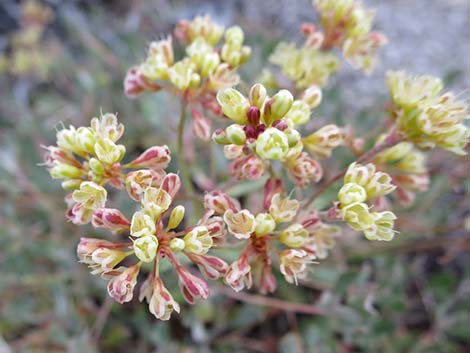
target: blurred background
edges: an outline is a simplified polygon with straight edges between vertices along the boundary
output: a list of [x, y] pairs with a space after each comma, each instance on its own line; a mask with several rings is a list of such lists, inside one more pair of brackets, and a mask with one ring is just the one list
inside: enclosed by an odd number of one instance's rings
[[[400, 233], [393, 242], [382, 244], [363, 241], [358, 237], [341, 238], [330, 257], [317, 266], [302, 285], [295, 287], [280, 280], [278, 291], [268, 298], [253, 293], [235, 294], [214, 284], [211, 299], [191, 307], [187, 305], [169, 322], [158, 322], [137, 299], [125, 305], [114, 304], [107, 296], [105, 281], [90, 275], [86, 267], [78, 264], [75, 252], [79, 237], [93, 235], [94, 229], [72, 225], [64, 221], [64, 192], [42, 166], [41, 144], [55, 144], [55, 129], [63, 124], [88, 125], [89, 119], [103, 111], [117, 112], [126, 129], [123, 142], [131, 153], [154, 144], [172, 144], [178, 107], [173, 98], [164, 94], [148, 95], [131, 101], [123, 95], [122, 82], [128, 68], [144, 59], [148, 43], [170, 32], [177, 20], [207, 13], [224, 25], [238, 24], [245, 30], [247, 44], [253, 47], [253, 58], [242, 69], [242, 78], [248, 84], [253, 84], [279, 39], [300, 41], [299, 27], [302, 22], [316, 20], [315, 12], [307, 0], [159, 1], [68, 1], [53, 0], [39, 2], [45, 6], [40, 13], [41, 30], [30, 31], [21, 19], [21, 1], [1, 0], [0, 9], [0, 353], [65, 352], [75, 353], [216, 352], [331, 353], [336, 352], [449, 353], [470, 352], [470, 160], [441, 151], [433, 151], [429, 163], [432, 180], [429, 191], [420, 195], [414, 207], [398, 209]], [[402, 69], [420, 74], [427, 73], [443, 77], [448, 86], [468, 99], [470, 82], [470, 2], [466, 0], [366, 0], [366, 4], [377, 11], [376, 28], [389, 36], [390, 42], [382, 51], [380, 65], [371, 76], [365, 76], [344, 64], [339, 74], [328, 84], [318, 114], [320, 118], [340, 125], [351, 124], [361, 133], [368, 132], [384, 120], [383, 106], [387, 98], [384, 76], [385, 69]], [[347, 165], [352, 157], [340, 151], [335, 157], [335, 165]], [[324, 201], [331, 201], [334, 190]]]

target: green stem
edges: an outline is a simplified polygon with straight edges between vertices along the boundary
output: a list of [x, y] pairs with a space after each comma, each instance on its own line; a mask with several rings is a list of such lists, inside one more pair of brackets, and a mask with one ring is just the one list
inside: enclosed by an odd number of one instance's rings
[[177, 147], [177, 152], [179, 167], [184, 187], [188, 196], [193, 196], [194, 192], [190, 174], [188, 167], [184, 158], [184, 151], [183, 153], [184, 143], [183, 139], [184, 135], [184, 130], [186, 118], [186, 109], [187, 105], [183, 97], [181, 103], [180, 116], [178, 128]]

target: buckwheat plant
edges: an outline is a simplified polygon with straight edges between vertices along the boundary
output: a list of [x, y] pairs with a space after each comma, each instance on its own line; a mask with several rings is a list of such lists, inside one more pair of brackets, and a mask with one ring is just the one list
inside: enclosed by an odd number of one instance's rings
[[[89, 127], [64, 127], [57, 132], [57, 145], [47, 147], [45, 163], [52, 177], [62, 180], [62, 187], [68, 191], [66, 218], [75, 224], [87, 224], [116, 233], [112, 240], [88, 237], [81, 238], [77, 250], [80, 261], [88, 266], [91, 272], [108, 281], [108, 294], [119, 303], [131, 302], [140, 277], [145, 278], [140, 285], [138, 299], [147, 302], [151, 313], [160, 320], [168, 320], [174, 311], [179, 313], [180, 306], [165, 285], [161, 275], [161, 262], [167, 260], [175, 274], [184, 298], [190, 305], [209, 296], [208, 279], [219, 280], [237, 291], [256, 287], [260, 293], [267, 294], [276, 291], [276, 269], [287, 282], [297, 284], [307, 276], [312, 266], [327, 257], [346, 225], [373, 241], [390, 241], [396, 236], [394, 205], [396, 201], [406, 206], [412, 204], [416, 193], [427, 190], [429, 182], [425, 152], [435, 147], [441, 147], [457, 154], [466, 154], [470, 133], [464, 121], [469, 118], [468, 106], [450, 93], [442, 93], [442, 80], [428, 76], [412, 76], [402, 72], [388, 72], [387, 77], [391, 100], [387, 106], [383, 134], [375, 137], [375, 146], [364, 151], [364, 140], [345, 128], [329, 124], [307, 133], [304, 128], [323, 99], [320, 87], [337, 66], [337, 60], [330, 51], [335, 47], [342, 48], [346, 60], [367, 71], [374, 65], [376, 51], [385, 41], [383, 34], [370, 32], [373, 14], [354, 0], [318, 0], [313, 2], [320, 15], [322, 32], [312, 25], [303, 26], [308, 38], [303, 48], [297, 49], [289, 44], [281, 44], [273, 55], [273, 61], [279, 62], [302, 91], [297, 98], [288, 90], [281, 89], [271, 95], [263, 84], [255, 83], [246, 92], [232, 88], [239, 80], [236, 70], [250, 55], [249, 47], [243, 46], [244, 35], [238, 26], [226, 30], [206, 16], [178, 22], [174, 36], [185, 45], [186, 56], [178, 61], [174, 60], [171, 36], [150, 44], [148, 58], [141, 64], [128, 71], [124, 84], [126, 94], [133, 97], [144, 92], [168, 91], [182, 100], [177, 142], [179, 175], [167, 170], [171, 159], [170, 149], [167, 145], [150, 147], [137, 157], [126, 162], [126, 147], [118, 142], [125, 130], [114, 114], [107, 113], [92, 119]], [[186, 128], [185, 115], [188, 106], [193, 116], [192, 128], [207, 144], [222, 145], [231, 181], [222, 176], [211, 181], [209, 190], [193, 189], [194, 178], [183, 157], [183, 133]], [[321, 160], [333, 157], [335, 148], [348, 148], [356, 157], [346, 168], [324, 182]], [[265, 188], [254, 192], [253, 202], [241, 202], [222, 190], [236, 183], [260, 180]], [[342, 180], [336, 199], [326, 209], [316, 207], [314, 202], [322, 193]], [[109, 205], [117, 191], [125, 192], [135, 205], [132, 212], [126, 213]], [[225, 124], [211, 134], [209, 119], [203, 115], [203, 109], [219, 117], [219, 124]], [[219, 250], [230, 249], [235, 252], [230, 265], [222, 259]], [[225, 40], [221, 47], [215, 47], [223, 36]]]

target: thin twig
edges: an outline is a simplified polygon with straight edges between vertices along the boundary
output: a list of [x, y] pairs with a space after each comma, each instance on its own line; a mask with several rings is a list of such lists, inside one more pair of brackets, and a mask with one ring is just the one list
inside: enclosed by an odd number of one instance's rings
[[217, 287], [217, 291], [222, 294], [237, 300], [256, 305], [261, 306], [265, 306], [278, 309], [286, 312], [290, 312], [306, 314], [313, 315], [319, 315], [323, 316], [326, 315], [326, 311], [313, 305], [298, 303], [294, 303], [275, 298], [267, 297], [259, 295], [255, 295], [242, 292], [236, 292], [229, 288], [221, 286]]

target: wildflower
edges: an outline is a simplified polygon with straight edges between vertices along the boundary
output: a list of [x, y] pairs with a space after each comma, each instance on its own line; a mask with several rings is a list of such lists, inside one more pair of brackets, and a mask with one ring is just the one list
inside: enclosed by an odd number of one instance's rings
[[169, 219], [167, 229], [171, 230], [172, 229], [176, 228], [179, 226], [183, 219], [185, 214], [185, 210], [184, 206], [179, 205], [174, 208], [171, 213]]
[[140, 268], [140, 263], [135, 265], [128, 268], [123, 267], [118, 269], [120, 274], [113, 276], [110, 280], [107, 287], [109, 295], [116, 301], [121, 304], [131, 301], [133, 297], [133, 291], [137, 282], [137, 278]]
[[298, 278], [301, 278], [305, 276], [308, 264], [312, 262], [313, 257], [303, 250], [292, 249], [288, 249], [279, 253], [280, 269], [281, 273], [283, 274], [287, 282], [298, 284]]
[[271, 200], [271, 204], [269, 208], [269, 212], [276, 222], [276, 223], [289, 222], [293, 220], [296, 215], [300, 205], [299, 206], [299, 201], [287, 198], [282, 198], [280, 194], [275, 194]]
[[341, 209], [341, 214], [343, 219], [354, 229], [360, 231], [370, 228], [374, 225], [374, 219], [369, 211], [367, 204], [363, 203], [356, 202], [348, 205], [342, 208]]
[[300, 224], [294, 223], [287, 228], [281, 232], [279, 240], [282, 243], [292, 248], [298, 248], [303, 246], [309, 234], [307, 230]]
[[251, 272], [251, 267], [248, 262], [246, 256], [241, 256], [240, 259], [233, 263], [229, 268], [224, 278], [224, 282], [237, 292], [241, 291], [245, 288], [250, 289], [253, 282]]
[[213, 245], [213, 241], [211, 236], [207, 228], [203, 226], [198, 226], [193, 228], [190, 232], [186, 234], [184, 238], [185, 246], [185, 250], [192, 253], [199, 255], [205, 255]]
[[374, 220], [374, 224], [370, 229], [365, 229], [364, 233], [367, 239], [372, 240], [377, 240], [390, 241], [394, 236], [395, 232], [393, 228], [396, 217], [394, 213], [389, 211], [382, 212], [375, 212], [371, 214]]
[[255, 219], [256, 225], [255, 230], [255, 234], [258, 236], [262, 236], [268, 234], [270, 234], [276, 227], [276, 223], [273, 217], [268, 213], [260, 213], [256, 215]]
[[312, 182], [318, 182], [322, 178], [323, 172], [321, 165], [315, 160], [309, 156], [306, 152], [303, 152], [294, 158], [290, 158], [286, 160], [285, 165], [289, 173], [290, 177], [297, 186], [302, 187], [306, 187]]
[[348, 205], [354, 203], [360, 203], [366, 201], [367, 197], [367, 193], [365, 189], [361, 185], [354, 183], [345, 183], [338, 193], [338, 198], [342, 206], [343, 205]]
[[149, 306], [149, 311], [158, 319], [165, 321], [169, 320], [173, 311], [180, 312], [180, 307], [178, 303], [174, 300], [170, 293], [164, 285], [162, 280], [159, 278], [155, 278], [151, 292], [152, 294], [148, 300]]
[[152, 235], [156, 232], [155, 222], [153, 218], [149, 215], [143, 211], [135, 212], [132, 218], [130, 230], [130, 234], [134, 237], [138, 238], [143, 236]]
[[302, 141], [306, 149], [314, 156], [318, 158], [323, 158], [330, 157], [333, 150], [338, 147], [344, 143], [343, 135], [340, 130], [336, 125], [327, 125], [308, 136], [302, 139]]
[[227, 225], [229, 233], [233, 234], [236, 238], [241, 239], [248, 239], [255, 230], [256, 226], [255, 217], [247, 210], [243, 210], [235, 212], [231, 209], [227, 209], [224, 214], [224, 220]]
[[206, 210], [210, 210], [216, 215], [223, 215], [228, 209], [234, 210], [238, 210], [240, 207], [239, 202], [231, 198], [226, 194], [220, 191], [216, 190], [209, 193], [206, 193], [204, 197], [204, 206]]
[[154, 218], [158, 217], [168, 209], [172, 201], [170, 194], [161, 188], [148, 187], [145, 191], [141, 202], [144, 207], [145, 211]]
[[278, 160], [284, 158], [288, 151], [289, 147], [287, 136], [281, 131], [275, 128], [269, 128], [259, 136], [256, 142], [256, 151], [259, 156], [263, 158], [268, 159]]
[[147, 234], [138, 238], [133, 241], [133, 247], [135, 254], [140, 261], [147, 263], [153, 261], [157, 253], [159, 243], [157, 237], [151, 234]]
[[80, 189], [73, 192], [72, 195], [73, 200], [84, 207], [85, 209], [94, 210], [104, 207], [106, 202], [107, 196], [106, 190], [102, 187], [92, 182], [84, 182], [80, 184]]
[[219, 278], [225, 274], [228, 270], [228, 266], [226, 262], [217, 257], [208, 255], [200, 255], [192, 253], [189, 253], [188, 256], [191, 261], [196, 264], [201, 272], [208, 278], [215, 280]]

